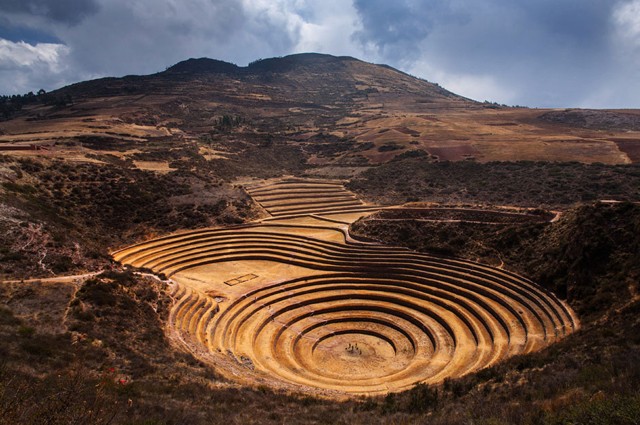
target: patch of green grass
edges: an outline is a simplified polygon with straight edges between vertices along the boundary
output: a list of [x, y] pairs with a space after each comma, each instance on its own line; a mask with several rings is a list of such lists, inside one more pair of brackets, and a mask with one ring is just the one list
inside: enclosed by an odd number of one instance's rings
[[555, 412], [546, 418], [545, 423], [551, 425], [637, 425], [640, 421], [640, 394], [625, 396], [621, 396], [607, 397], [603, 394], [595, 394], [591, 399], [575, 404], [560, 412]]
[[18, 329], [18, 335], [23, 338], [30, 338], [34, 335], [35, 331], [34, 327], [24, 325], [20, 325]]

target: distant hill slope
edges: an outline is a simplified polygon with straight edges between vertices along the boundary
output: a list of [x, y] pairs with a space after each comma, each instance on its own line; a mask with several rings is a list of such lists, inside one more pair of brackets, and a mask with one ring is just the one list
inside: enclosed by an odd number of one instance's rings
[[[14, 143], [32, 139], [27, 134], [47, 134], [34, 141], [45, 143], [87, 136], [136, 138], [169, 137], [173, 139], [206, 140], [209, 145], [215, 140], [218, 151], [241, 149], [237, 142], [260, 138], [287, 144], [286, 149], [298, 151], [306, 164], [320, 169], [313, 173], [333, 177], [351, 176], [355, 169], [389, 162], [402, 155], [423, 156], [428, 161], [575, 161], [587, 163], [624, 164], [640, 162], [640, 111], [540, 110], [477, 102], [455, 94], [435, 84], [387, 66], [368, 63], [354, 58], [304, 52], [284, 57], [261, 59], [244, 66], [208, 58], [188, 59], [155, 74], [101, 79], [77, 83], [33, 99], [6, 121], [0, 123], [0, 143]], [[142, 135], [130, 126], [143, 126]]]
[[[250, 87], [235, 87], [235, 89], [257, 88], [286, 96], [291, 100], [306, 103], [310, 100], [309, 95], [325, 104], [345, 102], [345, 98], [354, 98], [378, 91], [389, 92], [397, 94], [422, 96], [424, 100], [439, 101], [443, 100], [468, 103], [474, 102], [450, 92], [432, 83], [417, 78], [385, 65], [375, 65], [349, 57], [339, 57], [323, 54], [306, 53], [281, 57], [257, 60], [245, 67], [222, 61], [208, 58], [189, 59], [178, 63], [159, 73], [145, 76], [128, 76], [121, 78], [106, 78], [79, 83], [60, 89], [60, 93], [69, 93], [77, 97], [111, 95], [125, 95], [134, 92], [148, 92], [163, 86], [168, 89], [184, 83], [196, 82], [201, 83], [213, 83], [216, 78], [219, 84], [214, 84], [204, 90], [194, 90], [192, 94], [196, 97], [204, 97], [212, 91], [226, 91], [226, 85], [220, 81], [230, 79]], [[322, 98], [312, 96], [322, 90]]]

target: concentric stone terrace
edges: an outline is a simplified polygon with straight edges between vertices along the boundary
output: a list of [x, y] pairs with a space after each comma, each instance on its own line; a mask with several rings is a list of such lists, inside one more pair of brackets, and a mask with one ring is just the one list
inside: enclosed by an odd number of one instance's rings
[[274, 217], [278, 217], [294, 215], [319, 214], [324, 214], [336, 212], [351, 212], [370, 211], [372, 207], [367, 207], [352, 193], [346, 190], [341, 181], [333, 180], [304, 180], [291, 178], [271, 182], [267, 184], [252, 185], [246, 187], [247, 192]]
[[165, 273], [174, 280], [173, 294], [176, 300], [170, 319], [173, 330], [204, 360], [213, 362], [232, 378], [251, 383], [267, 383], [275, 386], [327, 392], [380, 393], [405, 389], [419, 382], [434, 383], [484, 368], [512, 355], [538, 350], [575, 330], [577, 323], [569, 307], [533, 283], [509, 272], [458, 259], [436, 257], [351, 239], [347, 231], [348, 223], [365, 213], [354, 212], [349, 205], [346, 212], [333, 208], [324, 216], [299, 216], [225, 229], [205, 229], [161, 238], [115, 252], [114, 257], [121, 262]]

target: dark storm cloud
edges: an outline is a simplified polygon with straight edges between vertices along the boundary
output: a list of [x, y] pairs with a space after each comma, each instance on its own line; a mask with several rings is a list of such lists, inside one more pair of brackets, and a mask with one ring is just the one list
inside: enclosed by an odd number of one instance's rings
[[0, 16], [0, 39], [3, 39], [15, 42], [22, 41], [32, 44], [44, 42], [45, 43], [60, 43], [59, 39], [51, 34], [38, 29], [20, 25], [14, 25], [10, 20]]
[[[14, 72], [15, 79], [6, 74], [4, 81], [0, 78], [0, 93], [34, 90], [29, 84], [34, 74], [23, 71], [34, 63], [45, 64], [38, 70], [52, 82], [44, 88], [50, 90], [61, 79], [71, 82], [104, 76], [153, 73], [191, 57], [210, 57], [242, 64], [263, 57], [277, 56], [291, 52], [296, 42], [299, 20], [295, 14], [288, 10], [288, 0], [265, 1], [261, 0], [97, 0], [91, 2], [72, 0], [54, 1], [36, 0], [0, 0], [0, 21], [13, 22], [12, 26], [0, 30], [0, 67]], [[60, 41], [51, 46], [52, 39]], [[35, 33], [30, 28], [39, 28]]]
[[274, 56], [290, 50], [293, 42], [277, 10], [248, 10], [244, 2], [237, 0], [194, 0], [177, 2], [165, 0], [101, 0], [101, 12], [90, 20], [75, 27], [61, 29], [57, 32], [71, 49], [70, 60], [87, 71], [95, 74], [107, 72], [111, 75], [156, 72], [187, 58], [206, 56], [236, 62], [247, 62], [260, 57]]
[[378, 0], [355, 0], [354, 5], [361, 18], [363, 29], [354, 34], [355, 38], [364, 43], [373, 43], [387, 55], [391, 57], [397, 57], [406, 55], [408, 50], [415, 49], [415, 42], [424, 39], [433, 29], [435, 25], [441, 25], [445, 22], [464, 22], [467, 18], [465, 12], [455, 9], [448, 0], [400, 0], [396, 1]]
[[599, 39], [608, 25], [611, 9], [616, 4], [616, 0], [565, 0], [561, 2], [554, 0], [538, 0], [534, 2], [525, 2], [517, 6], [516, 10], [520, 9], [529, 20], [543, 27], [550, 33], [578, 41], [582, 43], [590, 43]]
[[43, 83], [47, 91], [64, 81], [68, 83], [91, 78], [156, 72], [187, 58], [205, 56], [242, 64], [256, 59], [309, 51], [354, 56], [371, 62], [384, 63], [438, 83], [453, 91], [475, 99], [533, 106], [638, 106], [640, 91], [640, 0], [289, 0], [0, 0], [0, 67], [5, 71], [0, 80], [0, 92], [32, 90]]
[[[540, 0], [525, 2], [515, 2], [511, 0], [489, 0], [481, 2], [466, 0], [405, 0], [390, 2], [386, 0], [355, 0], [354, 5], [363, 22], [363, 29], [356, 34], [360, 41], [372, 43], [381, 48], [392, 46], [409, 50], [397, 53], [403, 56], [412, 56], [416, 50], [416, 44], [424, 40], [434, 31], [446, 30], [452, 41], [464, 39], [470, 52], [476, 51], [476, 46], [483, 44], [487, 46], [520, 44], [523, 49], [538, 48], [555, 49], [553, 45], [543, 46], [539, 42], [553, 39], [583, 47], [592, 47], [600, 45], [605, 37], [612, 9], [617, 0]], [[500, 55], [501, 51], [495, 51], [494, 55]], [[465, 47], [457, 44], [456, 48]]]
[[99, 10], [97, 3], [93, 0], [0, 0], [0, 12], [30, 15], [43, 17], [53, 21], [71, 25], [75, 25], [82, 21], [85, 17], [95, 13]]
[[466, 0], [406, 0], [381, 6], [382, 1], [356, 0], [354, 4], [365, 28], [356, 37], [364, 44], [373, 45], [384, 58], [410, 68], [416, 62], [427, 60], [440, 70], [457, 74], [489, 75], [506, 87], [514, 87], [513, 100], [517, 102], [550, 106], [566, 103], [566, 99], [576, 98], [596, 80], [607, 73], [611, 56], [610, 40], [612, 12], [620, 0], [539, 0], [533, 1], [489, 0], [481, 2]]

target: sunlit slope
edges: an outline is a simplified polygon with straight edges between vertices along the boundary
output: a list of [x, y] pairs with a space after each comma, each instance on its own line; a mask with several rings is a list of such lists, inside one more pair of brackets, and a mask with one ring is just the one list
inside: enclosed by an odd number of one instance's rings
[[[203, 357], [223, 366], [228, 375], [247, 383], [267, 382], [275, 386], [332, 392], [366, 394], [401, 390], [420, 382], [435, 383], [482, 369], [511, 356], [538, 350], [573, 332], [579, 324], [568, 306], [534, 283], [510, 272], [459, 259], [430, 256], [404, 249], [353, 240], [347, 233], [348, 214], [362, 215], [328, 195], [342, 196], [345, 191], [338, 182], [284, 180], [253, 186], [249, 191], [260, 198], [267, 210], [283, 198], [289, 210], [277, 210], [284, 216], [253, 224], [223, 229], [205, 229], [159, 238], [115, 252], [113, 258], [125, 264], [148, 268], [172, 278], [175, 301], [171, 316], [172, 326], [184, 340], [206, 353]], [[312, 204], [308, 195], [294, 196], [298, 190], [320, 191]]]

